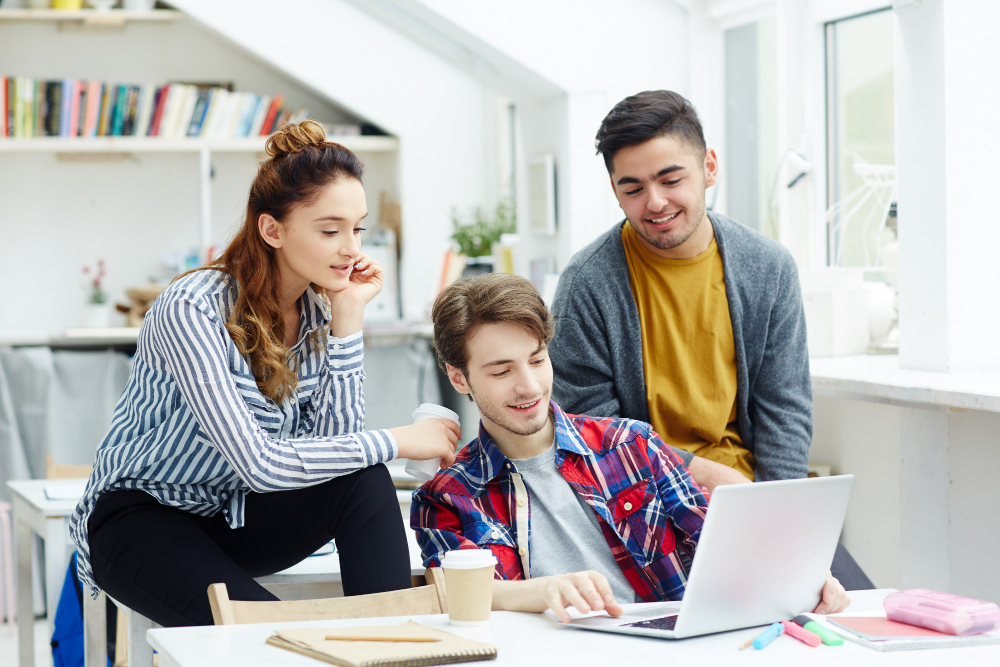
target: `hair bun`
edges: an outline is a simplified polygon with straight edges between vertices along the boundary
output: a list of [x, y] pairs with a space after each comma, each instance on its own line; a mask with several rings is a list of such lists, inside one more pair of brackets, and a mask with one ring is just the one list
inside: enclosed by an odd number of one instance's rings
[[321, 146], [326, 140], [325, 130], [320, 124], [312, 120], [304, 120], [298, 123], [287, 124], [268, 138], [265, 147], [266, 153], [273, 159], [300, 152], [311, 146]]

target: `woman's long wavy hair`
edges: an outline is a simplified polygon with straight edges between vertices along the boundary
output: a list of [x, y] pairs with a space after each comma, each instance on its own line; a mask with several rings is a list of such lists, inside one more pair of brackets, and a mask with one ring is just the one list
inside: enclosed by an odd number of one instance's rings
[[[274, 249], [262, 239], [258, 227], [258, 218], [266, 212], [280, 222], [296, 207], [315, 203], [325, 186], [344, 178], [363, 179], [363, 165], [354, 153], [340, 144], [327, 141], [323, 127], [311, 120], [290, 124], [269, 137], [266, 143], [267, 159], [260, 164], [257, 175], [250, 189], [244, 224], [220, 257], [203, 268], [220, 270], [238, 281], [238, 298], [225, 326], [241, 353], [249, 358], [257, 386], [265, 396], [280, 403], [296, 389], [298, 378], [288, 362], [289, 349], [285, 344], [285, 327], [279, 303], [280, 274]], [[328, 328], [328, 323], [314, 334], [323, 336]], [[316, 289], [325, 298], [324, 290]]]

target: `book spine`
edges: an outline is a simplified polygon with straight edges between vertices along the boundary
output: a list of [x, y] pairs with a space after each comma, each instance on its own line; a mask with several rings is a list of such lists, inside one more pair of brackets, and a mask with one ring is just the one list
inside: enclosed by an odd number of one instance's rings
[[231, 138], [235, 136], [246, 94], [247, 93], [232, 93], [230, 99], [230, 107], [227, 116], [226, 122], [223, 128], [223, 138]]
[[220, 87], [214, 87], [212, 91], [200, 132], [200, 136], [204, 138], [213, 138], [220, 107], [222, 106], [226, 91]]
[[123, 114], [122, 129], [122, 136], [132, 136], [134, 131], [137, 111], [139, 90], [138, 86], [128, 86], [126, 96], [125, 110]]
[[259, 103], [259, 96], [248, 92], [245, 106], [243, 107], [236, 135], [239, 137], [244, 137], [248, 136], [250, 128], [256, 108]]
[[88, 85], [86, 112], [82, 136], [87, 137], [92, 137], [96, 136], [97, 125], [99, 118], [101, 95], [101, 85], [99, 81], [90, 81]]
[[268, 136], [271, 132], [274, 122], [283, 100], [283, 95], [279, 94], [273, 98], [270, 104], [261, 129], [260, 134], [262, 136]]
[[31, 138], [35, 135], [34, 130], [34, 114], [35, 92], [35, 82], [29, 78], [24, 78], [24, 94], [22, 106], [23, 136], [26, 138]]
[[45, 135], [50, 136], [59, 136], [61, 121], [61, 100], [62, 86], [60, 82], [50, 82], [45, 83], [45, 117], [44, 121], [45, 129]]
[[189, 137], [198, 137], [207, 112], [211, 89], [200, 88], [198, 90], [194, 108], [192, 110], [192, 115], [185, 129], [185, 135]]
[[69, 137], [70, 121], [72, 108], [73, 82], [67, 79], [62, 81], [61, 94], [61, 101], [59, 109], [59, 128], [58, 135], [61, 137]]
[[158, 108], [162, 93], [162, 87], [158, 86], [154, 86], [151, 90], [151, 95], [148, 113], [148, 117], [145, 124], [145, 132], [143, 136], [152, 136], [152, 135], [156, 113]]
[[292, 116], [292, 110], [288, 107], [284, 107], [281, 114], [276, 123], [275, 127], [272, 132], [282, 129], [290, 120]]
[[8, 112], [13, 118], [11, 125], [13, 129], [12, 136], [19, 137], [23, 137], [23, 105], [22, 107], [23, 91], [21, 90], [22, 82], [21, 78], [16, 78], [15, 80], [13, 97], [8, 101], [9, 109], [12, 105], [13, 111]]
[[121, 136], [121, 133], [126, 112], [127, 95], [128, 87], [123, 84], [118, 86], [115, 95], [116, 99], [115, 106], [112, 118], [111, 136]]
[[147, 136], [155, 100], [155, 86], [151, 84], [145, 84], [140, 88], [138, 109], [137, 114], [134, 135], [142, 137]]
[[108, 136], [112, 108], [111, 90], [112, 86], [106, 83], [102, 83], [101, 88], [101, 104], [97, 136]]
[[232, 107], [236, 99], [236, 94], [224, 89], [220, 93], [221, 100], [213, 118], [211, 127], [209, 129], [209, 137], [215, 139], [225, 138], [227, 126], [232, 112]]
[[35, 80], [34, 84], [33, 105], [32, 109], [33, 119], [33, 128], [32, 130], [33, 136], [44, 136], [44, 117], [43, 113], [44, 109], [44, 82], [40, 80]]
[[6, 87], [6, 105], [2, 111], [6, 117], [6, 126], [7, 136], [12, 138], [20, 135], [16, 130], [16, 125], [15, 121], [17, 100], [17, 78], [12, 76], [7, 78]]
[[184, 101], [178, 117], [175, 122], [174, 129], [171, 136], [175, 138], [181, 138], [186, 136], [186, 133], [193, 115], [198, 96], [198, 89], [192, 85], [185, 85]]
[[127, 136], [132, 136], [134, 133], [138, 111], [139, 96], [140, 90], [139, 86], [130, 86], [128, 90], [127, 103], [126, 108], [127, 114], [123, 122], [123, 134], [124, 136], [127, 122]]
[[7, 106], [6, 102], [7, 86], [7, 77], [3, 76], [0, 76], [0, 137], [7, 137]]
[[87, 82], [82, 80], [77, 82], [77, 95], [78, 103], [77, 126], [77, 133], [73, 136], [86, 136], [84, 132], [85, 124], [87, 102], [88, 86]]
[[159, 136], [160, 130], [161, 122], [167, 102], [171, 86], [165, 85], [160, 88], [158, 101], [149, 133], [150, 136]]
[[157, 133], [159, 137], [169, 138], [170, 127], [182, 90], [181, 84], [169, 84], [168, 90], [165, 94], [166, 98], [162, 116], [157, 126]]
[[79, 123], [80, 101], [80, 83], [74, 79], [70, 84], [71, 96], [69, 107], [68, 131], [67, 136], [74, 137], [78, 136]]
[[270, 96], [263, 96], [257, 106], [256, 110], [248, 135], [255, 137], [260, 135], [267, 112], [269, 109], [272, 99]]
[[187, 90], [187, 86], [180, 84], [171, 84], [171, 98], [168, 102], [161, 133], [166, 138], [175, 138], [175, 129], [182, 111], [182, 109], [186, 102]]

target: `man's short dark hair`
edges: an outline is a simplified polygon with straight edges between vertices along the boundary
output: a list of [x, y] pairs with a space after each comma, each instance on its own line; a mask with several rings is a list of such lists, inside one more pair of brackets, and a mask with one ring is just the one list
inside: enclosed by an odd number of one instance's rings
[[621, 100], [605, 117], [596, 135], [596, 153], [603, 155], [607, 170], [611, 174], [614, 156], [620, 149], [639, 144], [654, 138], [670, 135], [683, 139], [703, 153], [706, 149], [703, 130], [695, 109], [687, 99], [673, 91], [660, 90], [642, 92]]

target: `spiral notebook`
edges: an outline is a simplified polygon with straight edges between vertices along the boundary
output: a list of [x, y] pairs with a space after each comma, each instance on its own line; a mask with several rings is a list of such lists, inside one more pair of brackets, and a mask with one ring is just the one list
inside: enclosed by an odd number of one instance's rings
[[961, 647], [995, 644], [1000, 643], [1000, 631], [976, 635], [958, 636], [942, 633], [933, 630], [888, 620], [881, 611], [877, 614], [851, 615], [833, 615], [826, 617], [809, 614], [809, 616], [819, 621], [846, 639], [881, 652], [890, 651]]
[[[307, 627], [278, 630], [266, 640], [268, 644], [305, 655], [329, 663], [346, 667], [413, 667], [497, 659], [497, 646], [466, 639], [448, 632], [410, 621], [401, 625], [362, 626], [341, 628]], [[326, 638], [339, 635], [350, 636], [433, 638], [438, 642], [341, 641]]]

